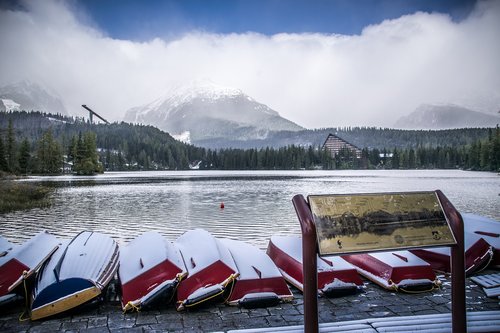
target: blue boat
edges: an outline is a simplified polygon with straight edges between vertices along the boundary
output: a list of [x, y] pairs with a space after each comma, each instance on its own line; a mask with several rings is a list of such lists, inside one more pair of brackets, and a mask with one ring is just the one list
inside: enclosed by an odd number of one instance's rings
[[38, 273], [32, 296], [31, 319], [36, 320], [57, 314], [73, 308], [92, 300], [99, 296], [115, 275], [119, 261], [119, 251], [117, 243], [110, 237], [99, 233], [83, 231], [70, 241], [65, 241], [46, 263]]

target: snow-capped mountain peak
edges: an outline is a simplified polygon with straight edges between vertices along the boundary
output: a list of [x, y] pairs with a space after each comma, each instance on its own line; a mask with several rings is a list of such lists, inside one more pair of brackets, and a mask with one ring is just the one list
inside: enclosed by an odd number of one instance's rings
[[125, 116], [125, 121], [154, 125], [174, 135], [189, 131], [192, 141], [215, 137], [220, 138], [230, 134], [234, 136], [243, 136], [249, 138], [266, 136], [269, 131], [291, 130], [292, 132], [303, 128], [294, 123], [281, 117], [278, 113], [267, 106], [258, 102], [239, 89], [221, 86], [208, 80], [196, 80], [187, 84], [174, 87], [161, 97], [146, 105], [128, 110]]
[[142, 111], [137, 113], [136, 121], [138, 121], [151, 111], [157, 110], [163, 106], [168, 104], [168, 109], [164, 110], [164, 116], [167, 117], [170, 113], [173, 110], [198, 99], [209, 103], [213, 103], [224, 98], [234, 98], [242, 95], [250, 101], [254, 100], [245, 94], [239, 89], [223, 86], [206, 79], [196, 79], [187, 84], [174, 86], [161, 96], [152, 102], [141, 107]]
[[240, 89], [228, 87], [216, 84], [210, 80], [204, 79], [197, 79], [185, 85], [179, 85], [173, 88], [170, 92], [170, 96], [177, 99], [181, 101], [188, 101], [192, 99], [199, 98], [203, 98], [208, 99], [213, 101], [222, 98], [227, 98], [239, 96], [244, 94]]

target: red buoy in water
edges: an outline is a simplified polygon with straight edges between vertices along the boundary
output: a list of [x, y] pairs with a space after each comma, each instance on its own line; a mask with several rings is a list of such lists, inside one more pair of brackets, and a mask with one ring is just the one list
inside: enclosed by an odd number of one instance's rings
[[225, 207], [223, 202], [221, 202], [220, 207], [222, 209], [226, 208]]

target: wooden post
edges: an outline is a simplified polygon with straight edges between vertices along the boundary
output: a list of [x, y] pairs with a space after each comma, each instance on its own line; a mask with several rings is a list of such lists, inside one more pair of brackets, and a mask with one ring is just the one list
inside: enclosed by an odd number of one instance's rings
[[317, 249], [316, 230], [312, 215], [309, 206], [302, 195], [295, 195], [292, 200], [294, 206], [301, 226], [302, 234], [303, 273], [304, 316], [304, 328], [306, 333], [315, 333], [319, 332], [318, 316], [317, 283]]

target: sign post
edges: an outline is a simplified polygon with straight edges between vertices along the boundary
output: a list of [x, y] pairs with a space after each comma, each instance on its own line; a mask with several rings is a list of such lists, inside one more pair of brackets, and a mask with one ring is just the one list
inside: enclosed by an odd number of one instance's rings
[[295, 195], [292, 200], [298, 217], [300, 222], [302, 234], [303, 269], [304, 321], [305, 332], [312, 333], [317, 333], [319, 329], [318, 325], [318, 311], [317, 288], [317, 252], [316, 229], [310, 209], [307, 203], [302, 195]]
[[457, 241], [455, 246], [451, 247], [451, 280], [452, 324], [452, 329], [453, 333], [465, 333], [467, 330], [465, 292], [465, 285], [464, 232], [463, 220], [460, 214], [446, 197], [439, 189], [436, 193], [441, 203], [453, 233]]
[[415, 192], [309, 196], [307, 202], [302, 195], [296, 195], [292, 200], [302, 229], [304, 289], [304, 318], [305, 332], [318, 333], [317, 270], [317, 255], [339, 255], [347, 253], [357, 253], [440, 246], [451, 246], [452, 262], [452, 317], [453, 333], [466, 332], [465, 305], [465, 279], [463, 233], [463, 222], [461, 216], [440, 190], [433, 192]]

